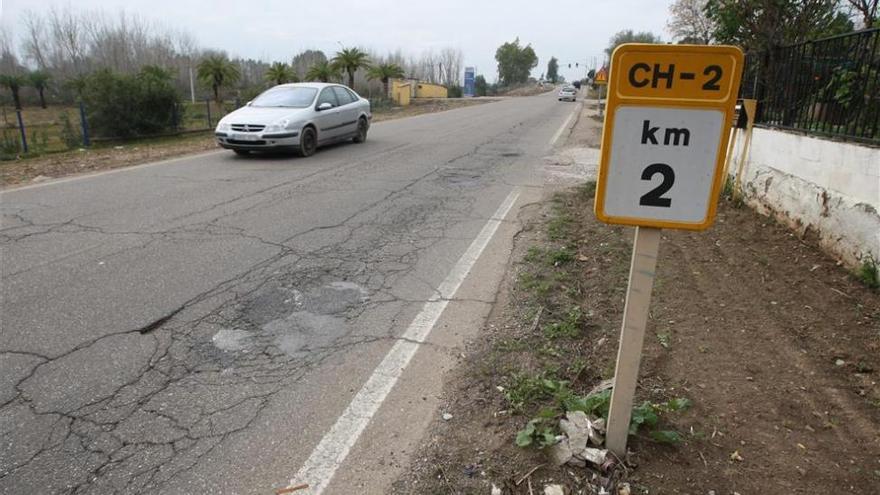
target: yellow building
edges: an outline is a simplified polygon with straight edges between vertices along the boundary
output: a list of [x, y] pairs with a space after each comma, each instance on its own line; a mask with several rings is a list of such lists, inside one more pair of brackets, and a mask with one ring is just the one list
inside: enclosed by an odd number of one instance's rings
[[436, 84], [418, 82], [416, 85], [416, 98], [448, 98], [448, 89], [444, 86]]
[[390, 95], [391, 99], [400, 106], [408, 106], [413, 98], [448, 98], [448, 90], [445, 86], [413, 80], [397, 79], [391, 80]]

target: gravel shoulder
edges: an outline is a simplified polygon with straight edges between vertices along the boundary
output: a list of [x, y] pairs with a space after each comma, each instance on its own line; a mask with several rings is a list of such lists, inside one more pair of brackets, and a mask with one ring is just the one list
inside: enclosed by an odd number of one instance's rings
[[[548, 484], [561, 484], [568, 493], [598, 493], [600, 484], [616, 491], [627, 482], [632, 493], [750, 494], [755, 493], [880, 493], [880, 295], [822, 252], [814, 239], [799, 237], [774, 220], [722, 198], [715, 226], [705, 232], [664, 231], [636, 401], [661, 404], [672, 399], [689, 399], [689, 409], [660, 415], [658, 428], [676, 433], [680, 441], [674, 445], [659, 443], [645, 428], [630, 438], [627, 462], [608, 473], [597, 469], [553, 466], [545, 449], [516, 447], [514, 439], [528, 421], [548, 411], [559, 417], [557, 395], [547, 389], [562, 383], [575, 394], [584, 395], [613, 374], [634, 230], [600, 224], [592, 214], [592, 184], [579, 185], [547, 187], [545, 200], [519, 210], [522, 225], [497, 302], [481, 336], [468, 344], [465, 361], [445, 384], [442, 408], [454, 417], [435, 422], [407, 476], [396, 482], [393, 494], [491, 493], [494, 485], [504, 494], [540, 494]], [[558, 157], [550, 160], [547, 168], [560, 168], [569, 157], [594, 156], [583, 148], [598, 145], [597, 121], [588, 105]]]

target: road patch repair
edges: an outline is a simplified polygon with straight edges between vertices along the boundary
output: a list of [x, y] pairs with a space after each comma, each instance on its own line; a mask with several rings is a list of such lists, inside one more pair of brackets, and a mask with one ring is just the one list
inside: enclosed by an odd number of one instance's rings
[[291, 480], [290, 487], [300, 487], [313, 495], [317, 495], [323, 492], [365, 428], [391, 391], [413, 357], [424, 342], [488, 244], [519, 196], [519, 191], [515, 188], [505, 199], [437, 289], [435, 296], [425, 303], [422, 309], [404, 333], [396, 342], [330, 430], [322, 439], [296, 475]]
[[479, 493], [493, 494], [580, 493], [636, 494], [659, 493], [876, 493], [880, 482], [880, 401], [880, 294], [822, 251], [814, 237], [800, 235], [723, 194], [713, 227], [703, 233], [667, 230], [662, 232], [656, 277], [627, 450], [622, 457], [606, 451], [602, 442], [607, 415], [632, 245], [632, 228], [601, 224], [594, 216], [594, 182], [577, 178], [576, 170], [590, 167], [583, 145], [598, 146], [594, 108], [586, 108], [563, 149], [546, 160], [546, 199], [521, 210], [522, 231], [516, 237], [512, 260], [497, 302], [479, 337], [467, 344], [465, 361], [445, 383], [442, 409], [454, 415], [449, 421], [438, 417], [410, 466], [411, 472], [396, 482], [392, 494]]

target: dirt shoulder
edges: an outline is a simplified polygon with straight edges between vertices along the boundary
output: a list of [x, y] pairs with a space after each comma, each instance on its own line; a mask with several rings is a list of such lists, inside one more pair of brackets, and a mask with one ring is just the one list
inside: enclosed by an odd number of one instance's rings
[[[880, 294], [865, 287], [854, 276], [821, 252], [811, 239], [801, 239], [771, 219], [722, 199], [716, 225], [704, 233], [664, 231], [636, 402], [659, 415], [656, 426], [644, 425], [630, 438], [628, 462], [609, 471], [553, 465], [546, 449], [516, 447], [516, 435], [534, 418], [533, 444], [539, 444], [542, 433], [559, 434], [557, 418], [613, 373], [631, 251], [632, 229], [602, 225], [592, 215], [593, 187], [588, 184], [548, 193], [546, 201], [521, 209], [522, 232], [517, 236], [512, 260], [494, 310], [480, 338], [468, 345], [466, 362], [448, 379], [444, 390], [445, 408], [454, 418], [436, 423], [413, 463], [411, 474], [395, 483], [394, 494], [490, 493], [493, 485], [506, 494], [543, 493], [545, 485], [559, 483], [570, 493], [598, 493], [601, 485], [615, 492], [627, 482], [632, 493], [757, 494], [880, 493]], [[595, 143], [585, 127], [575, 130], [570, 142]], [[672, 413], [669, 404], [691, 404]]]
[[[25, 183], [30, 183], [72, 175], [114, 169], [199, 153], [218, 149], [211, 132], [205, 132], [174, 137], [124, 142], [117, 144], [46, 155], [14, 161], [0, 161], [0, 187], [7, 187]], [[431, 99], [422, 101], [416, 101], [408, 107], [398, 108], [380, 109], [374, 112], [374, 123], [382, 121], [438, 112], [496, 101], [489, 99]]]

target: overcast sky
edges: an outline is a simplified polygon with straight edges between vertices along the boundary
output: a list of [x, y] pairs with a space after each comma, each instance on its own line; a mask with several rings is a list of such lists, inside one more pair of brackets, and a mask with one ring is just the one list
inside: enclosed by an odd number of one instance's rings
[[539, 64], [532, 73], [537, 76], [544, 72], [549, 58], [554, 55], [560, 60], [561, 74], [570, 79], [583, 76], [583, 71], [575, 71], [574, 62], [592, 62], [594, 57], [601, 58], [611, 36], [621, 29], [648, 30], [669, 39], [665, 29], [669, 0], [602, 0], [506, 1], [446, 0], [430, 1], [344, 0], [237, 0], [78, 0], [74, 2], [47, 0], [0, 0], [0, 23], [18, 40], [23, 30], [19, 27], [22, 12], [29, 9], [39, 12], [53, 6], [73, 5], [77, 10], [101, 9], [108, 13], [123, 9], [170, 27], [189, 30], [203, 47], [222, 49], [233, 55], [263, 59], [289, 61], [294, 54], [306, 48], [315, 48], [331, 54], [341, 45], [366, 47], [381, 53], [401, 49], [407, 54], [418, 55], [425, 50], [452, 46], [463, 50], [466, 66], [474, 66], [492, 82], [497, 75], [494, 53], [498, 46], [517, 37], [524, 43], [531, 43], [539, 58]]

